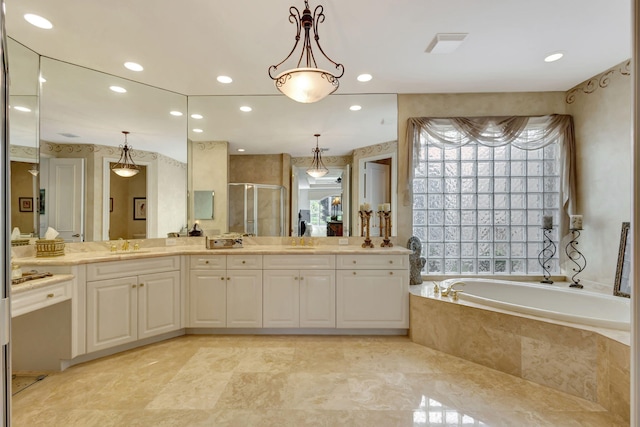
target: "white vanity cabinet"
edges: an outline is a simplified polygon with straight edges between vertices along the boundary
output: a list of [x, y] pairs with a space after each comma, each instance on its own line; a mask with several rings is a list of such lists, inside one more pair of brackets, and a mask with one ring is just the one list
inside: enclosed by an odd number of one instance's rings
[[92, 352], [127, 343], [180, 329], [181, 309], [180, 256], [171, 256], [137, 260], [106, 262], [87, 265], [87, 303], [86, 307], [87, 323], [87, 351]]
[[190, 259], [189, 288], [189, 327], [201, 327], [258, 328], [262, 327], [262, 255], [191, 255]]
[[379, 254], [370, 255], [337, 255], [336, 280], [337, 328], [409, 328], [409, 275], [408, 256], [391, 254], [387, 255]]
[[263, 327], [292, 328], [335, 328], [336, 324], [335, 311], [335, 255], [264, 255], [263, 289]]

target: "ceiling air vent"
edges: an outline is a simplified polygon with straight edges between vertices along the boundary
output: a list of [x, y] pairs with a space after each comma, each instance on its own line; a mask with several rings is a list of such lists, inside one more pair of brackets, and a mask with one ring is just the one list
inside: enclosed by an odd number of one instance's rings
[[429, 45], [426, 50], [427, 53], [442, 54], [450, 53], [456, 50], [462, 43], [468, 35], [468, 33], [437, 33], [434, 38]]

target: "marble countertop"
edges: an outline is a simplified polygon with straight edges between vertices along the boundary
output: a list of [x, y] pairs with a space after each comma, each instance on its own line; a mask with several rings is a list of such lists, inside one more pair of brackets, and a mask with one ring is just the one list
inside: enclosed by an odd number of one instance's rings
[[132, 250], [127, 252], [110, 252], [106, 247], [102, 250], [73, 251], [66, 249], [63, 256], [53, 257], [17, 256], [12, 258], [12, 263], [22, 266], [53, 266], [74, 265], [98, 262], [130, 260], [172, 255], [269, 255], [304, 254], [313, 255], [326, 254], [330, 255], [343, 254], [355, 255], [384, 254], [404, 255], [412, 253], [409, 249], [396, 246], [390, 248], [386, 247], [364, 248], [354, 245], [347, 245], [343, 246], [333, 245], [301, 246], [275, 245], [246, 245], [242, 248], [228, 249], [207, 249], [203, 246], [189, 245], [142, 247], [136, 251]]
[[48, 277], [26, 281], [19, 284], [11, 285], [11, 291], [12, 295], [14, 295], [48, 286], [67, 281], [74, 279], [74, 275], [68, 274], [55, 274], [55, 275]]

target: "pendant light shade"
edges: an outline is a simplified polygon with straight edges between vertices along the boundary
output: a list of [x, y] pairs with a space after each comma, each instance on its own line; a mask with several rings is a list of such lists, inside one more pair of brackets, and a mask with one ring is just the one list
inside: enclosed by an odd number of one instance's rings
[[39, 174], [39, 170], [38, 165], [34, 163], [30, 168], [28, 171], [29, 173], [35, 177], [37, 177]]
[[[324, 21], [325, 17], [322, 5], [316, 6], [312, 16], [307, 0], [305, 0], [305, 8], [301, 16], [297, 7], [291, 6], [290, 11], [289, 21], [296, 24], [297, 30], [294, 46], [288, 56], [282, 61], [276, 65], [272, 65], [269, 69], [269, 75], [274, 81], [276, 88], [285, 95], [294, 100], [303, 103], [313, 103], [324, 98], [337, 90], [339, 86], [339, 79], [344, 73], [344, 66], [334, 61], [327, 56], [320, 45], [318, 33], [318, 24]], [[310, 32], [313, 28], [313, 39], [318, 50], [327, 61], [337, 69], [334, 73], [318, 68], [312, 48]], [[302, 39], [302, 48], [296, 68], [290, 69], [277, 74], [279, 67], [293, 55], [301, 39], [301, 30], [305, 30]]]
[[322, 160], [321, 155], [321, 151], [318, 145], [318, 139], [321, 134], [315, 134], [316, 140], [316, 147], [312, 150], [313, 154], [313, 158], [312, 165], [305, 171], [308, 175], [315, 178], [319, 178], [325, 175], [329, 172], [325, 166]]
[[125, 136], [125, 144], [120, 146], [121, 150], [121, 155], [119, 161], [111, 168], [113, 172], [122, 177], [131, 177], [139, 173], [140, 171], [139, 167], [134, 163], [131, 157], [131, 152], [132, 148], [127, 145], [127, 135], [130, 133], [127, 131], [121, 131]]

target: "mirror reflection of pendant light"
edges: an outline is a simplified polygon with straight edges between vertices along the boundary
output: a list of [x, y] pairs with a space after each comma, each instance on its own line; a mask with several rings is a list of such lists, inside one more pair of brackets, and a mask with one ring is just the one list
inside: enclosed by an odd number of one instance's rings
[[39, 175], [39, 171], [38, 166], [36, 163], [34, 163], [28, 171], [29, 173], [35, 177], [36, 177]]
[[321, 155], [321, 150], [318, 145], [318, 139], [321, 134], [313, 134], [316, 138], [316, 147], [312, 150], [313, 154], [313, 158], [312, 165], [306, 171], [307, 174], [312, 177], [317, 178], [321, 177], [325, 175], [329, 172], [325, 166], [322, 160]]
[[113, 172], [122, 177], [131, 177], [139, 173], [140, 171], [139, 167], [134, 163], [131, 157], [131, 152], [132, 148], [127, 145], [127, 135], [130, 133], [127, 131], [121, 131], [125, 136], [125, 141], [124, 146], [120, 145], [121, 151], [121, 155], [119, 161], [111, 168]]
[[[269, 75], [274, 81], [276, 88], [285, 95], [294, 100], [303, 103], [313, 103], [324, 98], [337, 90], [339, 86], [339, 80], [344, 74], [344, 66], [330, 59], [325, 53], [319, 43], [318, 24], [324, 22], [325, 16], [321, 5], [316, 6], [312, 16], [307, 0], [305, 0], [305, 7], [302, 16], [296, 7], [290, 6], [290, 12], [289, 21], [296, 24], [297, 32], [294, 45], [288, 56], [283, 61], [268, 68]], [[313, 39], [319, 51], [336, 69], [335, 74], [318, 68], [312, 48], [310, 32], [313, 27]], [[304, 29], [302, 48], [296, 68], [290, 69], [275, 75], [281, 65], [290, 58], [295, 51], [301, 39], [301, 29]]]

